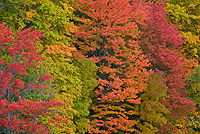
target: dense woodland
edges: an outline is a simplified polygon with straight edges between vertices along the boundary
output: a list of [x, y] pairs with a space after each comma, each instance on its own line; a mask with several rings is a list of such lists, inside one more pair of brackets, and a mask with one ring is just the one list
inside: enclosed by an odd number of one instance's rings
[[154, 0], [150, 1], [144, 0], [0, 0], [0, 122], [0, 134], [46, 133], [57, 134], [63, 133], [70, 134], [86, 134], [91, 133], [102, 134], [200, 134], [200, 69], [198, 65], [200, 61], [200, 0]]

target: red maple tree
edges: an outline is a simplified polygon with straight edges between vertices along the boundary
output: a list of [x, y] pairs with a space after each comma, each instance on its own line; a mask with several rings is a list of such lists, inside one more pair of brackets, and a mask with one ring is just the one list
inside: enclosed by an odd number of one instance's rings
[[[35, 43], [39, 42], [41, 37], [44, 35], [40, 31], [32, 30], [31, 32], [31, 28], [25, 30], [22, 32], [20, 28], [16, 36], [12, 32], [11, 28], [5, 27], [5, 23], [0, 24], [0, 56], [1, 54], [0, 61], [0, 93], [0, 133], [13, 133], [17, 132], [17, 133], [21, 132], [32, 133], [49, 133], [48, 126], [42, 125], [38, 123], [38, 117], [47, 115], [54, 111], [53, 107], [59, 106], [63, 106], [64, 104], [54, 101], [56, 100], [45, 101], [41, 99], [37, 101], [32, 101], [28, 99], [28, 95], [33, 94], [33, 93], [43, 89], [43, 90], [48, 87], [42, 83], [53, 76], [47, 74], [42, 77], [37, 79], [37, 81], [25, 81], [24, 78], [28, 76], [27, 70], [31, 67], [37, 67], [39, 61], [45, 60], [40, 54], [37, 50], [38, 49], [35, 45]], [[68, 121], [61, 118], [59, 120], [67, 122]], [[55, 120], [58, 120], [56, 117]]]
[[[146, 88], [148, 75], [149, 73], [145, 68], [149, 66], [148, 61], [143, 54], [136, 40], [140, 35], [135, 20], [139, 23], [143, 23], [143, 19], [145, 18], [145, 13], [140, 6], [131, 5], [128, 0], [96, 0], [98, 1], [90, 0], [76, 0], [80, 6], [79, 10], [83, 16], [82, 21], [83, 25], [79, 26], [79, 29], [76, 34], [78, 38], [78, 46], [83, 54], [87, 57], [91, 59], [100, 67], [99, 70], [100, 84], [95, 90], [98, 101], [96, 105], [92, 107], [94, 120], [92, 121], [91, 126], [90, 133], [116, 133], [120, 131], [131, 132], [135, 132], [134, 126], [139, 121], [133, 117], [138, 114], [135, 106], [136, 104], [140, 104], [140, 99], [137, 94], [141, 92]], [[131, 11], [135, 8], [135, 12]]]
[[141, 46], [143, 50], [150, 60], [152, 64], [152, 70], [158, 70], [163, 71], [165, 74], [164, 78], [167, 80], [166, 83], [169, 88], [167, 92], [168, 95], [166, 101], [166, 106], [171, 109], [170, 118], [172, 119], [169, 123], [172, 125], [165, 125], [165, 130], [159, 130], [162, 131], [170, 131], [174, 132], [179, 130], [175, 126], [175, 124], [180, 123], [182, 119], [187, 121], [187, 116], [190, 110], [194, 110], [195, 105], [191, 100], [187, 98], [187, 93], [184, 89], [186, 84], [185, 83], [187, 80], [187, 73], [193, 71], [192, 69], [196, 64], [195, 60], [189, 60], [185, 59], [184, 54], [182, 54], [183, 50], [180, 49], [184, 42], [179, 34], [178, 27], [172, 24], [167, 22], [165, 14], [166, 14], [164, 7], [165, 2], [154, 2], [156, 3], [150, 2], [149, 3], [141, 2], [148, 7], [148, 17], [142, 25], [138, 24], [140, 29], [143, 33], [143, 34], [139, 41]]

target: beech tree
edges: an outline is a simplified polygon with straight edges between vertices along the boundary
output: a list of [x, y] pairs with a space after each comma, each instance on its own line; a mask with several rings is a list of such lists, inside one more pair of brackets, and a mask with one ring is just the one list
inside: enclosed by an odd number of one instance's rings
[[[30, 28], [22, 32], [20, 28], [16, 36], [12, 33], [11, 28], [5, 27], [5, 23], [0, 24], [0, 53], [1, 57], [0, 59], [1, 65], [0, 74], [0, 111], [0, 129], [1, 133], [17, 133], [21, 132], [32, 133], [49, 133], [48, 124], [42, 125], [38, 123], [38, 116], [43, 116], [44, 117], [52, 113], [56, 110], [55, 107], [64, 105], [63, 103], [57, 102], [54, 100], [49, 100], [47, 98], [43, 98], [41, 94], [43, 90], [48, 90], [48, 86], [44, 84], [44, 81], [49, 80], [52, 76], [47, 74], [40, 78], [38, 77], [36, 81], [32, 81], [30, 77], [28, 82], [24, 80], [29, 76], [27, 70], [32, 67], [37, 67], [38, 63], [45, 59], [43, 58], [37, 50], [38, 49], [35, 45], [44, 34], [39, 31], [31, 31], [31, 28]], [[28, 99], [35, 93], [40, 94], [38, 100], [32, 101]], [[55, 117], [52, 121], [63, 121], [67, 123], [69, 121], [62, 118]], [[47, 99], [48, 101], [44, 101]]]
[[199, 7], [200, 2], [196, 0], [192, 0], [188, 1], [182, 0], [176, 1], [172, 0], [168, 0], [165, 5], [166, 5], [165, 8], [167, 12], [168, 12], [166, 18], [172, 23], [181, 27], [179, 28], [182, 32], [179, 34], [187, 41], [183, 44], [182, 48], [186, 54], [187, 58], [192, 59], [190, 58], [194, 58], [198, 60], [199, 62], [199, 49], [198, 45], [200, 42], [199, 38], [200, 38], [199, 34], [200, 32], [200, 5]]
[[200, 68], [199, 66], [195, 68], [196, 72], [192, 73], [190, 79], [187, 84], [186, 88], [185, 89], [187, 90], [188, 94], [188, 98], [192, 100], [192, 101], [196, 103], [196, 109], [197, 107], [196, 111], [191, 112], [189, 116], [188, 115], [189, 120], [189, 124], [191, 128], [192, 128], [196, 131], [200, 132], [200, 87], [199, 89], [200, 85], [199, 86], [200, 78]]
[[[135, 20], [140, 24], [145, 16], [144, 11], [139, 9], [139, 7], [135, 7], [129, 3], [129, 0], [99, 0], [95, 1], [91, 0], [76, 0], [79, 4], [78, 12], [80, 16], [83, 16], [82, 21], [76, 34], [78, 38], [78, 43], [77, 48], [80, 48], [81, 53], [95, 62], [99, 67], [99, 71], [98, 73], [100, 80], [98, 87], [94, 91], [97, 96], [96, 105], [93, 105], [91, 112], [93, 119], [89, 133], [107, 133], [128, 132], [134, 132], [135, 130], [134, 126], [138, 121], [133, 117], [138, 114], [134, 104], [140, 104], [140, 99], [137, 95], [137, 93], [142, 92], [146, 88], [147, 84], [148, 72], [145, 67], [149, 67], [148, 61], [142, 53], [138, 44], [134, 39], [139, 38], [139, 32], [137, 26], [133, 20]], [[135, 8], [135, 12], [131, 12], [133, 8]]]
[[140, 119], [138, 124], [136, 125], [138, 129], [136, 132], [136, 133], [140, 134], [147, 133], [152, 134], [159, 133], [159, 129], [163, 127], [163, 123], [167, 123], [167, 119], [166, 116], [169, 112], [168, 108], [164, 105], [164, 101], [166, 96], [167, 89], [168, 89], [165, 83], [166, 80], [163, 78], [163, 74], [160, 70], [160, 72], [154, 72], [150, 74], [148, 82], [148, 86], [147, 88], [141, 96], [141, 104], [138, 106]]
[[89, 109], [92, 103], [91, 97], [92, 91], [98, 84], [98, 76], [96, 75], [98, 68], [91, 60], [87, 59], [76, 59], [78, 60], [74, 60], [73, 63], [77, 68], [78, 66], [78, 71], [79, 75], [78, 76], [81, 81], [82, 85], [81, 92], [80, 90], [81, 95], [75, 98], [74, 99], [73, 104], [74, 104], [73, 108], [77, 111], [77, 114], [73, 116], [74, 128], [75, 128], [74, 132], [79, 133], [84, 133], [88, 131], [90, 127], [90, 122], [89, 117], [90, 117], [89, 113]]

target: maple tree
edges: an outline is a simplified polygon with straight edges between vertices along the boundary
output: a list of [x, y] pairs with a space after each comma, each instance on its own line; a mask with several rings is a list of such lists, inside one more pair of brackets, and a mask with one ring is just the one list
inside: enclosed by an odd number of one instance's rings
[[153, 2], [145, 3], [142, 4], [146, 4], [149, 6], [148, 11], [148, 17], [145, 21], [145, 25], [139, 25], [140, 30], [144, 33], [140, 39], [141, 46], [144, 52], [148, 55], [150, 60], [152, 64], [152, 69], [155, 70], [157, 69], [163, 71], [165, 74], [164, 78], [166, 79], [166, 83], [168, 87], [167, 94], [166, 102], [166, 106], [170, 109], [170, 112], [168, 120], [169, 121], [162, 130], [160, 128], [159, 132], [164, 131], [164, 132], [168, 131], [174, 133], [179, 131], [180, 132], [187, 133], [187, 126], [188, 122], [187, 116], [190, 110], [192, 111], [196, 110], [194, 108], [195, 103], [192, 103], [191, 99], [186, 98], [187, 93], [184, 89], [187, 78], [187, 72], [192, 72], [192, 68], [196, 66], [195, 60], [189, 60], [185, 59], [184, 55], [182, 55], [182, 51], [179, 51], [184, 42], [178, 32], [178, 28], [172, 24], [167, 22], [165, 15], [166, 13], [163, 6], [165, 2], [157, 2], [151, 3]]
[[[51, 54], [51, 57], [56, 59], [58, 58], [62, 58], [62, 60], [69, 61], [68, 57], [69, 58], [75, 50], [71, 45], [72, 38], [71, 36], [71, 32], [73, 32], [75, 28], [73, 24], [70, 20], [75, 18], [72, 13], [73, 9], [70, 5], [71, 0], [65, 0], [59, 1], [47, 0], [22, 0], [16, 1], [10, 0], [6, 0], [4, 4], [4, 2], [2, 2], [4, 5], [1, 10], [2, 14], [1, 15], [1, 22], [7, 22], [8, 26], [12, 26], [14, 31], [19, 28], [26, 29], [32, 26], [33, 26], [43, 32], [46, 33], [41, 39], [43, 42], [41, 48], [40, 48], [42, 52], [46, 50], [47, 53]], [[15, 20], [10, 19], [13, 18], [19, 18]], [[64, 59], [63, 55], [67, 55]], [[20, 26], [18, 25], [20, 22]]]
[[[16, 28], [13, 29], [18, 29], [19, 27], [25, 29], [30, 28], [28, 27], [33, 26], [46, 34], [41, 38], [41, 42], [39, 50], [42, 54], [42, 55], [48, 60], [42, 63], [44, 67], [44, 71], [48, 71], [54, 77], [50, 80], [53, 83], [54, 89], [57, 94], [55, 94], [55, 99], [60, 102], [67, 104], [59, 109], [64, 112], [57, 113], [59, 116], [69, 119], [69, 123], [60, 122], [59, 124], [62, 126], [62, 129], [56, 128], [52, 126], [50, 130], [55, 133], [64, 132], [72, 133], [76, 130], [76, 126], [73, 121], [73, 116], [78, 113], [73, 108], [73, 99], [80, 95], [81, 87], [81, 82], [78, 77], [77, 69], [79, 69], [72, 64], [71, 65], [72, 53], [77, 50], [72, 46], [74, 41], [71, 33], [75, 30], [75, 27], [71, 21], [70, 23], [70, 19], [75, 19], [74, 15], [72, 14], [73, 10], [72, 6], [74, 1], [70, 0], [62, 0], [58, 1], [54, 0], [22, 0], [16, 1], [10, 0], [6, 0], [4, 4], [5, 6], [2, 8], [1, 21], [5, 21], [11, 26]], [[49, 120], [45, 117], [42, 122], [46, 122]], [[53, 115], [49, 118], [53, 118], [58, 115]]]
[[77, 46], [84, 55], [94, 61], [99, 67], [99, 73], [98, 73], [100, 80], [98, 87], [94, 91], [97, 97], [96, 105], [92, 105], [92, 120], [90, 133], [115, 133], [123, 131], [128, 132], [133, 132], [135, 131], [134, 127], [138, 120], [133, 118], [137, 113], [134, 105], [140, 103], [140, 99], [136, 94], [140, 92], [147, 86], [147, 81], [148, 73], [145, 67], [149, 67], [148, 61], [142, 53], [138, 44], [134, 39], [138, 38], [139, 34], [137, 26], [133, 20], [136, 19], [137, 21], [142, 23], [143, 18], [145, 15], [143, 11], [139, 7], [135, 7], [136, 12], [132, 12], [133, 6], [129, 4], [129, 0], [119, 1], [121, 0], [106, 0], [102, 1], [100, 0], [96, 1], [90, 0], [76, 0], [80, 4], [78, 9], [80, 17], [82, 15], [82, 25], [79, 25], [79, 29], [76, 33], [78, 39]]
[[[38, 48], [35, 45], [44, 34], [39, 31], [35, 30], [31, 32], [31, 28], [30, 28], [22, 32], [20, 28], [16, 36], [12, 33], [11, 28], [5, 27], [5, 23], [0, 24], [0, 29], [1, 33], [0, 38], [0, 45], [1, 59], [0, 57], [1, 64], [0, 77], [1, 81], [0, 85], [1, 89], [0, 108], [0, 131], [3, 133], [19, 132], [34, 133], [49, 133], [48, 126], [42, 125], [38, 123], [38, 116], [47, 116], [53, 112], [56, 106], [62, 106], [65, 104], [52, 100], [45, 101], [46, 99], [41, 96], [42, 90], [48, 90], [46, 84], [45, 86], [44, 81], [49, 80], [52, 76], [47, 74], [41, 77], [37, 77], [37, 81], [32, 81], [30, 77], [28, 82], [23, 80], [29, 77], [27, 70], [32, 67], [37, 67], [39, 61], [45, 60], [37, 51]], [[37, 93], [41, 95], [38, 100], [32, 101], [28, 99], [33, 93]], [[68, 120], [54, 118], [53, 120], [68, 122]]]
[[[156, 0], [149, 1], [145, 0], [74, 0], [38, 0], [5, 0], [0, 2], [0, 23], [5, 22], [10, 26], [17, 36], [10, 32], [10, 37], [7, 33], [0, 42], [7, 41], [2, 45], [1, 58], [1, 68], [0, 77], [2, 81], [0, 86], [13, 92], [8, 93], [3, 96], [0, 101], [0, 111], [6, 114], [0, 114], [0, 131], [6, 131], [20, 133], [67, 133], [71, 134], [78, 133], [181, 133], [199, 133], [199, 68], [197, 67], [195, 72], [191, 69], [196, 67], [199, 56], [199, 2], [195, 0], [188, 1], [184, 0], [168, 0], [164, 2]], [[22, 44], [31, 45], [31, 42], [26, 41], [27, 37], [35, 43], [41, 39], [37, 44], [36, 53], [30, 49], [25, 49], [17, 58], [9, 52], [20, 49], [16, 47], [14, 42], [18, 42], [22, 41]], [[57, 113], [51, 113], [57, 104], [55, 101], [61, 102], [59, 108]], [[40, 32], [27, 29], [32, 26], [47, 34], [43, 35]], [[33, 108], [37, 109], [40, 104], [43, 109], [43, 113], [33, 111]], [[18, 28], [26, 29], [23, 34], [17, 35]], [[19, 70], [12, 72], [11, 67], [17, 67]], [[99, 85], [97, 80], [96, 71], [98, 72], [99, 80]], [[90, 116], [88, 108], [92, 105], [90, 111]], [[23, 70], [19, 66], [27, 68]], [[42, 61], [41, 57], [47, 59]], [[9, 31], [7, 28], [1, 29]], [[34, 104], [34, 108], [29, 106]], [[74, 41], [77, 37], [77, 43]], [[49, 97], [55, 93], [55, 96]], [[14, 58], [19, 59], [17, 62]], [[31, 89], [31, 84], [34, 85]]]
[[[185, 1], [183, 0], [177, 1], [170, 0], [166, 2], [166, 7], [165, 5], [166, 10], [168, 13], [166, 17], [172, 23], [179, 26], [181, 28], [178, 28], [182, 31], [180, 34], [186, 41], [183, 45], [181, 49], [184, 49], [184, 52], [186, 52], [186, 58], [190, 59], [195, 58], [198, 62], [199, 64], [199, 46], [200, 42], [199, 37], [199, 30], [200, 16], [199, 11], [200, 13], [199, 3], [200, 5], [199, 1], [191, 0], [193, 1]], [[194, 101], [194, 102], [198, 104], [196, 105], [197, 109], [195, 112], [190, 112], [192, 113], [188, 116], [189, 122], [189, 123], [194, 130], [198, 130], [199, 123], [198, 119], [200, 114], [198, 103], [198, 96], [197, 94], [198, 90], [195, 86], [199, 84], [197, 79], [198, 75], [193, 75], [195, 76], [194, 80], [193, 78], [188, 81], [186, 90], [188, 91], [188, 98]]]

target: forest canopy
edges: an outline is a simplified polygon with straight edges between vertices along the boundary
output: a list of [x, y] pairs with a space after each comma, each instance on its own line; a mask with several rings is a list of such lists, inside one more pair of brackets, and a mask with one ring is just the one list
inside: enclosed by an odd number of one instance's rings
[[200, 133], [200, 69], [198, 65], [200, 61], [200, 2], [196, 0], [149, 0], [37, 0], [0, 0], [0, 133], [14, 134], [19, 133], [47, 133], [86, 134], [90, 133], [111, 134], [158, 134], [165, 133], [196, 134]]

